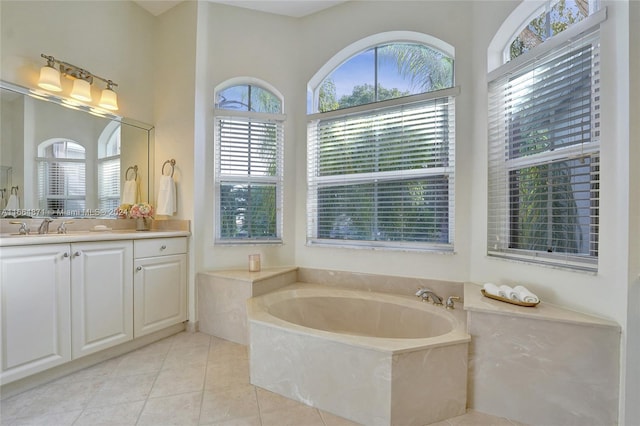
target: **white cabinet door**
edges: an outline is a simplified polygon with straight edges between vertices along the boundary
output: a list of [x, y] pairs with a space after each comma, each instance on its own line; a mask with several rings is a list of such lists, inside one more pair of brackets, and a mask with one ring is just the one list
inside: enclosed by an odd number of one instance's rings
[[0, 255], [0, 361], [1, 367], [0, 382], [4, 384], [64, 363], [71, 359], [70, 342], [71, 335], [70, 314], [70, 275], [69, 244], [55, 244], [50, 245], [0, 248]]
[[75, 243], [71, 245], [72, 327], [72, 357], [77, 358], [131, 340], [133, 336], [133, 246], [132, 241], [95, 242], [93, 243]]
[[187, 274], [186, 267], [186, 254], [173, 255], [144, 258], [135, 260], [134, 285], [134, 334], [136, 338], [184, 321], [186, 320], [186, 294], [187, 290], [186, 279]]

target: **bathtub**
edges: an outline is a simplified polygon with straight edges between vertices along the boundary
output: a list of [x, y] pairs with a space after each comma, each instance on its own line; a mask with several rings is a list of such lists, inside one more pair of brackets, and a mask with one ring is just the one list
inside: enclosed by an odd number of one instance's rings
[[295, 284], [247, 301], [251, 384], [255, 385], [365, 425], [424, 425], [463, 414], [466, 408], [468, 345], [470, 337], [466, 332], [464, 312], [460, 309], [448, 311], [442, 307], [420, 302], [417, 298], [310, 284]]

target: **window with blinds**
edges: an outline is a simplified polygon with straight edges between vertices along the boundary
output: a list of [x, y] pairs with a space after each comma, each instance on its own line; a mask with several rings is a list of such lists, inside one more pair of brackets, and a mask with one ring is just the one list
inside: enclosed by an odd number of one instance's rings
[[312, 244], [325, 244], [412, 249], [452, 250], [454, 233], [455, 106], [453, 96], [458, 89], [446, 90], [313, 115], [308, 125], [308, 242]]
[[39, 206], [51, 216], [72, 216], [82, 214], [81, 210], [85, 209], [86, 190], [85, 157], [85, 148], [70, 140], [56, 140], [42, 143], [39, 147], [38, 170]]
[[103, 215], [107, 215], [115, 216], [120, 203], [120, 178], [121, 166], [120, 162], [121, 144], [121, 128], [118, 124], [109, 135], [107, 139], [99, 142], [98, 159], [98, 194], [99, 208]]
[[592, 31], [579, 37], [567, 34], [567, 41], [545, 51], [532, 51], [536, 58], [529, 60], [523, 54], [517, 64], [511, 63], [493, 72], [489, 79], [489, 132], [488, 255], [590, 271], [597, 271], [599, 200], [599, 144], [600, 104], [599, 81], [599, 32]]
[[216, 243], [258, 242], [281, 242], [283, 160], [284, 138], [284, 116], [280, 114], [281, 108], [281, 101], [269, 91], [252, 85], [241, 85], [228, 88], [219, 92], [215, 120], [215, 141], [216, 145], [215, 166], [215, 182], [218, 219], [216, 229]]

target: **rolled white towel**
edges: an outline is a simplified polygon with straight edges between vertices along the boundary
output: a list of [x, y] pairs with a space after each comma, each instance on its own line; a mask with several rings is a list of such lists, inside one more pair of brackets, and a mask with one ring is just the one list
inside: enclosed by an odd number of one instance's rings
[[508, 299], [518, 301], [518, 292], [514, 290], [514, 289], [507, 285], [501, 285], [499, 288], [500, 296]]
[[496, 296], [499, 296], [499, 289], [495, 284], [491, 283], [485, 283], [483, 286], [484, 291], [489, 294]]
[[519, 301], [529, 303], [538, 303], [539, 299], [535, 294], [531, 292], [523, 286], [519, 285], [513, 288], [514, 291], [517, 292], [518, 298]]

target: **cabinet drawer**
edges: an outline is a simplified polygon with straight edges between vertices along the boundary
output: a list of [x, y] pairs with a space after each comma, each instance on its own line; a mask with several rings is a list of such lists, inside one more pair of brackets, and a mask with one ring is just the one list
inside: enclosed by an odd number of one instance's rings
[[135, 258], [142, 258], [186, 253], [187, 249], [187, 241], [186, 237], [175, 237], [173, 238], [159, 238], [139, 240], [134, 240], [134, 254]]

